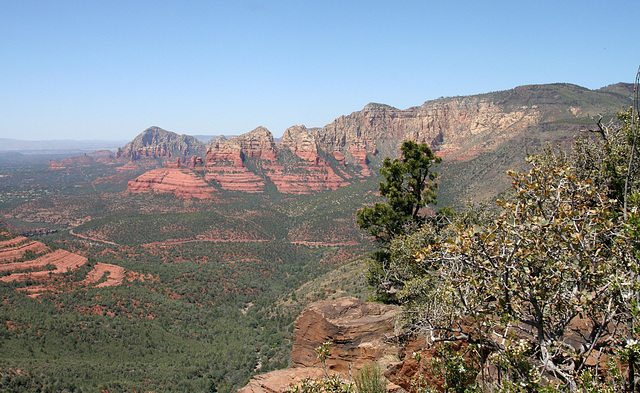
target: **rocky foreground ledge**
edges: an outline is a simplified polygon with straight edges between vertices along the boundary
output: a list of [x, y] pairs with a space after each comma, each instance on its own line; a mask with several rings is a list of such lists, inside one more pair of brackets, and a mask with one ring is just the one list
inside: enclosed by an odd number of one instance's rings
[[[334, 300], [316, 302], [308, 306], [294, 322], [294, 339], [291, 357], [293, 366], [287, 369], [274, 371], [254, 377], [247, 385], [237, 392], [244, 393], [275, 393], [282, 392], [292, 384], [296, 384], [306, 378], [320, 378], [324, 376], [324, 372], [315, 352], [316, 348], [327, 341], [332, 343], [330, 356], [326, 362], [327, 370], [330, 375], [339, 374], [347, 380], [359, 370], [368, 362], [376, 362], [384, 372], [392, 368], [397, 369], [406, 350], [397, 340], [399, 329], [396, 316], [401, 309], [397, 306], [365, 302], [352, 297], [347, 297]], [[400, 386], [389, 382], [389, 390], [401, 390]]]

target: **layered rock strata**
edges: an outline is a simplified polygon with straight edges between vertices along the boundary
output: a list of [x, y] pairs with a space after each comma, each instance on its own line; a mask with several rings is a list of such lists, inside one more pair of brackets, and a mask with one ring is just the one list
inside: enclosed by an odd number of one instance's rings
[[88, 263], [88, 258], [62, 249], [53, 250], [44, 244], [22, 236], [17, 236], [0, 229], [0, 235], [8, 239], [0, 241], [0, 281], [5, 283], [20, 282], [25, 283], [14, 288], [34, 298], [49, 292], [68, 291], [72, 288], [91, 286], [100, 287], [120, 285], [125, 277], [130, 281], [152, 279], [151, 275], [142, 275], [112, 264], [97, 263], [82, 281], [74, 281], [68, 277], [62, 281], [61, 275], [78, 269]]
[[253, 131], [240, 137], [233, 137], [229, 139], [217, 140], [208, 145], [205, 163], [205, 179], [219, 184], [223, 190], [242, 191], [251, 193], [262, 192], [265, 187], [265, 180], [244, 166], [246, 157], [264, 159], [276, 157], [275, 145], [271, 134], [262, 126]]
[[[336, 189], [353, 182], [374, 175], [384, 157], [397, 157], [402, 141], [408, 139], [429, 144], [436, 153], [450, 162], [469, 161], [484, 153], [494, 151], [516, 137], [540, 142], [535, 135], [525, 135], [542, 131], [542, 126], [567, 121], [602, 111], [614, 112], [632, 101], [626, 95], [627, 85], [593, 91], [574, 85], [555, 84], [524, 86], [506, 91], [464, 97], [442, 98], [403, 110], [386, 105], [370, 103], [361, 110], [336, 119], [322, 128], [308, 129], [304, 126], [294, 126], [286, 130], [280, 144], [275, 144], [272, 133], [260, 126], [248, 133], [226, 140], [222, 138], [212, 140], [207, 144], [206, 155], [199, 142], [153, 127], [149, 129], [119, 151], [117, 155], [129, 157], [133, 160], [143, 157], [179, 158], [181, 162], [203, 171], [207, 181], [217, 183], [222, 189], [249, 192], [264, 192], [269, 184], [275, 185], [279, 192], [289, 194], [307, 194]], [[572, 138], [577, 127], [564, 127], [564, 135], [559, 129], [551, 138]], [[202, 164], [195, 157], [204, 157]], [[518, 157], [527, 155], [523, 152]]]
[[298, 383], [305, 378], [320, 378], [325, 375], [315, 351], [317, 347], [326, 342], [331, 342], [330, 355], [326, 362], [328, 374], [337, 374], [348, 380], [350, 369], [353, 374], [367, 362], [377, 362], [383, 369], [399, 361], [400, 345], [390, 340], [396, 333], [396, 316], [400, 308], [396, 306], [364, 302], [355, 298], [349, 297], [333, 300], [316, 302], [307, 307], [297, 319], [295, 323], [293, 348], [291, 356], [293, 367], [288, 369], [275, 371], [254, 377], [239, 393], [250, 393], [283, 392], [289, 385]]
[[358, 370], [367, 362], [393, 359], [398, 360], [398, 352], [401, 347], [389, 339], [397, 336], [396, 316], [400, 310], [398, 306], [362, 301], [352, 297], [347, 297], [334, 300], [316, 302], [307, 307], [296, 320], [294, 328], [294, 340], [291, 357], [294, 367], [309, 367], [320, 366], [315, 349], [325, 342], [332, 342], [331, 357], [326, 361], [327, 369], [341, 373], [348, 373], [350, 364]]
[[128, 188], [129, 192], [136, 193], [152, 192], [159, 193], [170, 193], [179, 198], [188, 198], [211, 199], [216, 190], [194, 172], [186, 168], [181, 168], [177, 167], [173, 163], [173, 167], [153, 169], [128, 182]]
[[285, 165], [273, 165], [265, 167], [267, 175], [280, 192], [290, 194], [308, 194], [328, 190], [334, 190], [349, 184], [350, 175], [343, 171], [338, 175], [330, 165], [328, 161], [320, 155], [321, 151], [314, 133], [303, 126], [293, 126], [286, 130], [279, 151], [288, 151], [296, 158], [288, 161]]

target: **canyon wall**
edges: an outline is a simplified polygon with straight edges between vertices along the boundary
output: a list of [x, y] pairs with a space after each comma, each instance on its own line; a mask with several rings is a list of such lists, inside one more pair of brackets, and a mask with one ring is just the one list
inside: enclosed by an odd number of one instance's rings
[[[203, 172], [205, 180], [225, 190], [261, 193], [274, 188], [283, 194], [310, 194], [339, 188], [375, 175], [384, 157], [397, 157], [402, 140], [409, 139], [421, 143], [428, 143], [437, 154], [449, 162], [467, 162], [486, 153], [491, 154], [508, 142], [523, 138], [534, 141], [533, 145], [573, 138], [579, 128], [575, 125], [588, 123], [590, 114], [613, 113], [632, 103], [630, 85], [620, 84], [598, 90], [592, 90], [569, 84], [523, 86], [505, 91], [463, 97], [443, 98], [426, 102], [422, 105], [402, 110], [387, 105], [371, 103], [359, 111], [340, 117], [323, 127], [309, 129], [302, 125], [292, 126], [284, 132], [281, 143], [276, 143], [271, 132], [262, 126], [245, 134], [228, 139], [220, 138], [210, 141], [205, 148], [200, 142], [152, 126], [126, 146], [118, 150], [117, 157], [128, 157], [132, 160], [147, 158], [179, 159], [194, 170]], [[520, 153], [507, 159], [524, 161], [526, 146], [519, 145]], [[554, 133], [541, 138], [542, 130], [554, 126]], [[203, 157], [201, 165], [195, 164], [194, 156]]]

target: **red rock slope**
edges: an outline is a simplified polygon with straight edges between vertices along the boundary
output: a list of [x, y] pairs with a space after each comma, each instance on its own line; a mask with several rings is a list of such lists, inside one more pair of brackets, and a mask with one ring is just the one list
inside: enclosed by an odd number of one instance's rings
[[[270, 131], [263, 127], [227, 140], [217, 139], [209, 143], [206, 150], [205, 165], [197, 169], [203, 172], [205, 179], [223, 189], [248, 192], [263, 192], [272, 185], [283, 194], [308, 194], [335, 189], [373, 175], [384, 157], [397, 157], [402, 141], [407, 139], [428, 143], [438, 155], [452, 161], [468, 161], [483, 153], [490, 152], [517, 138], [530, 141], [533, 147], [550, 137], [554, 140], [572, 139], [578, 128], [576, 118], [586, 119], [587, 113], [612, 113], [631, 103], [630, 94], [624, 93], [630, 85], [622, 85], [616, 89], [591, 90], [568, 84], [524, 86], [505, 91], [462, 97], [442, 98], [403, 110], [386, 105], [370, 103], [361, 110], [336, 119], [322, 128], [291, 127], [284, 133], [281, 145], [276, 143]], [[118, 153], [118, 157], [131, 157], [132, 161], [144, 157], [179, 158], [182, 163], [196, 165], [192, 155], [200, 156], [197, 143], [152, 127]], [[523, 151], [508, 159], [522, 160], [525, 155]], [[563, 124], [557, 130], [553, 124]], [[544, 138], [537, 135], [548, 133]]]
[[133, 193], [155, 192], [156, 193], [170, 193], [180, 198], [212, 199], [215, 189], [193, 171], [187, 168], [174, 168], [157, 168], [149, 171], [128, 182], [128, 190]]
[[88, 263], [88, 258], [60, 249], [53, 251], [44, 244], [21, 236], [14, 236], [4, 230], [0, 230], [0, 254], [0, 282], [23, 282], [23, 286], [16, 286], [17, 291], [27, 292], [30, 297], [37, 297], [48, 292], [56, 292], [74, 287], [95, 285], [97, 287], [120, 285], [126, 276], [129, 280], [140, 280], [151, 279], [151, 276], [143, 276], [134, 272], [130, 272], [121, 267], [114, 265], [99, 263], [87, 274], [84, 280], [75, 282], [57, 279], [62, 274], [79, 269]]

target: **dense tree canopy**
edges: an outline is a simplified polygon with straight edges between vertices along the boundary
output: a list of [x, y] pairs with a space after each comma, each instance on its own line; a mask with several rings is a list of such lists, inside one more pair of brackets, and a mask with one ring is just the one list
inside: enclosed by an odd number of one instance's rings
[[358, 225], [382, 242], [388, 242], [393, 237], [419, 225], [425, 221], [421, 211], [427, 204], [435, 204], [437, 184], [435, 180], [438, 175], [432, 171], [431, 167], [441, 162], [441, 158], [435, 156], [426, 143], [420, 144], [408, 140], [403, 142], [401, 149], [402, 158], [392, 160], [387, 157], [384, 161], [380, 172], [386, 180], [380, 183], [379, 191], [381, 195], [387, 199], [386, 203], [378, 202], [372, 207], [365, 207], [357, 212], [357, 219]]
[[389, 249], [389, 242], [396, 237], [415, 230], [420, 227], [426, 222], [426, 218], [422, 211], [425, 206], [436, 203], [436, 184], [437, 173], [430, 169], [442, 160], [435, 156], [427, 144], [421, 144], [411, 141], [404, 141], [401, 148], [402, 155], [400, 159], [394, 159], [386, 158], [380, 171], [386, 181], [380, 183], [379, 191], [382, 196], [386, 198], [388, 202], [376, 202], [373, 207], [365, 207], [357, 212], [357, 222], [360, 227], [376, 238], [379, 247], [371, 256], [369, 265], [368, 280], [372, 286], [378, 300], [390, 303], [397, 302], [396, 293], [397, 287], [402, 287], [403, 283], [389, 265], [391, 261]]

